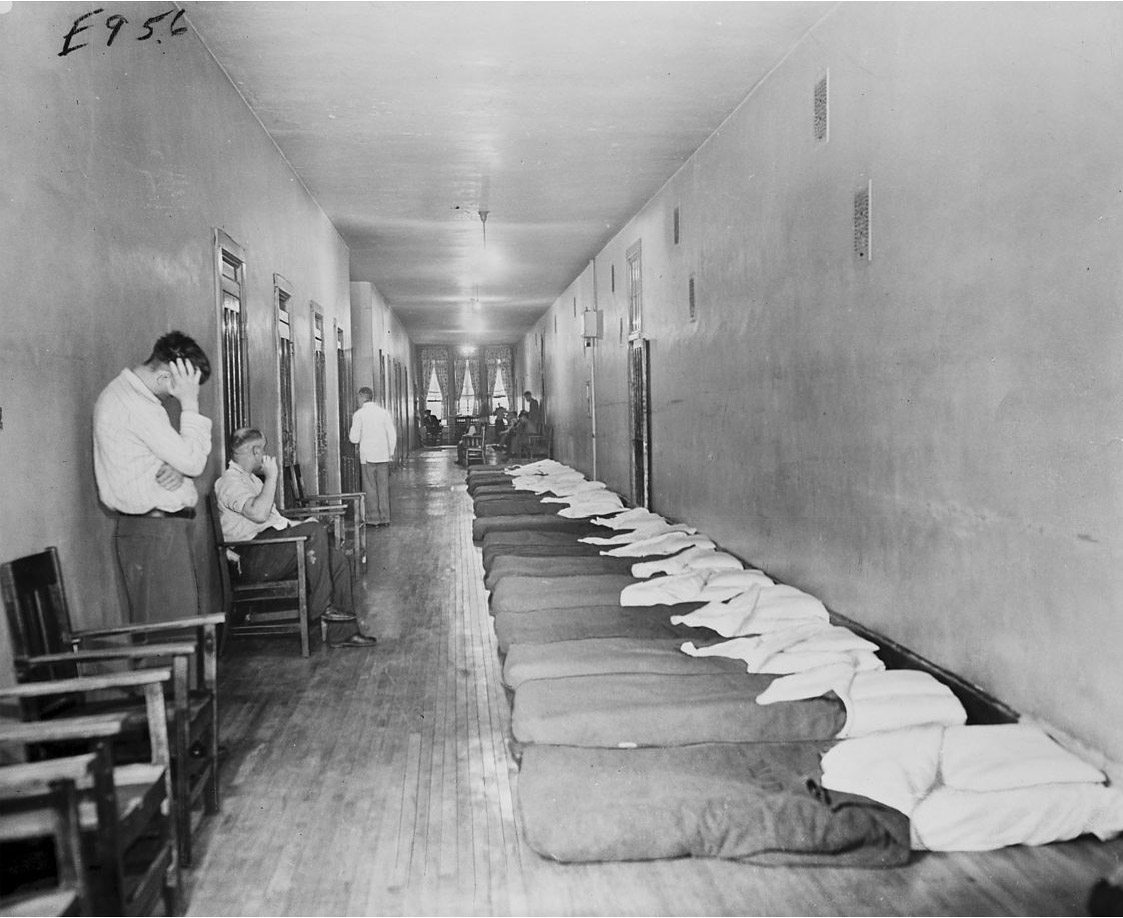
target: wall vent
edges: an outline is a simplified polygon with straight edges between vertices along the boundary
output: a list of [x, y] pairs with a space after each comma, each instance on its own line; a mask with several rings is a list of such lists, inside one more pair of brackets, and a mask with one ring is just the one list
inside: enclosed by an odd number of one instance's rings
[[871, 247], [871, 194], [872, 182], [868, 182], [865, 186], [856, 192], [854, 198], [853, 225], [853, 237], [854, 253], [856, 257], [867, 262], [872, 260]]
[[824, 74], [815, 84], [813, 96], [813, 125], [814, 137], [817, 142], [826, 142], [829, 138], [829, 111], [828, 107], [829, 91], [829, 84], [828, 75]]
[[573, 315], [575, 319], [577, 316], [577, 299], [575, 296], [573, 299]]
[[677, 205], [673, 211], [673, 244], [677, 246], [680, 244], [680, 209]]
[[610, 288], [611, 292], [615, 293], [615, 266], [613, 263], [610, 267]]
[[692, 323], [697, 318], [696, 307], [696, 290], [695, 275], [690, 275], [688, 282], [688, 301], [689, 319]]

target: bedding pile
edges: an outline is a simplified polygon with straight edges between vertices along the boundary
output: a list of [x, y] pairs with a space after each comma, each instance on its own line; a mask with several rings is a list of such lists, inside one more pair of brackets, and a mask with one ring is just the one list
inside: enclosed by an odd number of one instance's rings
[[627, 508], [619, 495], [559, 462], [545, 460], [511, 468], [470, 468], [467, 485], [476, 507], [473, 536], [481, 545], [490, 606], [512, 707], [512, 740], [521, 754], [517, 807], [527, 842], [542, 856], [571, 862], [705, 856], [757, 863], [886, 867], [907, 863], [911, 850], [982, 850], [1018, 844], [1040, 844], [1091, 833], [1105, 840], [1123, 831], [1123, 795], [1101, 772], [1062, 748], [1042, 731], [1024, 724], [968, 725], [965, 708], [952, 690], [926, 671], [885, 668], [877, 644], [836, 623], [819, 599], [745, 565], [696, 529], [641, 508]]

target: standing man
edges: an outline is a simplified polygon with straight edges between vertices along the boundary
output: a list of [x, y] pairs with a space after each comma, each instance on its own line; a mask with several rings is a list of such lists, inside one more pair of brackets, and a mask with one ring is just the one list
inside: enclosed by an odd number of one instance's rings
[[527, 406], [529, 433], [539, 433], [541, 424], [540, 405], [539, 401], [533, 397], [532, 392], [528, 390], [524, 392], [524, 396]]
[[[266, 437], [256, 428], [241, 428], [230, 435], [231, 458], [227, 468], [216, 482], [215, 489], [224, 540], [235, 541], [271, 538], [277, 530], [292, 530], [292, 534], [309, 536], [304, 546], [308, 578], [310, 619], [328, 622], [328, 643], [334, 647], [371, 647], [377, 638], [363, 634], [357, 626], [350, 566], [343, 552], [329, 545], [326, 529], [314, 518], [298, 524], [282, 516], [275, 506], [278, 475], [277, 459], [265, 453]], [[244, 575], [256, 582], [288, 579], [297, 570], [298, 560], [290, 544], [264, 544], [257, 546], [238, 546], [237, 550]]]
[[389, 466], [396, 449], [397, 433], [393, 418], [387, 410], [373, 402], [373, 390], [367, 387], [358, 389], [357, 396], [360, 406], [354, 414], [349, 436], [350, 442], [359, 445], [363, 487], [366, 497], [366, 524], [370, 526], [384, 526], [390, 523]]
[[[171, 620], [200, 614], [198, 576], [190, 538], [190, 524], [199, 498], [194, 479], [204, 472], [211, 449], [211, 420], [199, 414], [199, 388], [211, 375], [208, 357], [193, 339], [177, 330], [158, 338], [149, 357], [142, 364], [123, 370], [99, 395], [93, 412], [94, 472], [101, 502], [116, 514], [115, 549], [128, 600], [131, 623]], [[160, 398], [176, 398], [181, 408], [178, 430], [174, 427]]]

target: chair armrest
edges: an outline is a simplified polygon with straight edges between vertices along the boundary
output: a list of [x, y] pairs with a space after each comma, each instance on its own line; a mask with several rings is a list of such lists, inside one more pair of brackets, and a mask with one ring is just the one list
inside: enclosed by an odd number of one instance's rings
[[[0, 742], [33, 743], [116, 736], [122, 732], [132, 716], [125, 711], [105, 714], [27, 722], [0, 722]], [[45, 763], [34, 763], [39, 766]]]
[[304, 535], [276, 537], [266, 539], [259, 539], [232, 541], [223, 541], [222, 546], [226, 548], [232, 548], [268, 544], [299, 543], [303, 543], [307, 541], [310, 536]]
[[340, 492], [336, 493], [312, 495], [299, 499], [297, 503], [330, 502], [336, 502], [340, 500], [352, 500], [365, 496], [365, 492]]
[[325, 516], [344, 516], [348, 513], [348, 508], [340, 504], [326, 505], [319, 507], [287, 508], [282, 511], [282, 515], [288, 518], [300, 518], [304, 519]]
[[132, 659], [158, 658], [168, 656], [192, 656], [198, 648], [194, 642], [168, 642], [162, 644], [112, 648], [100, 648], [96, 650], [87, 650], [40, 655], [21, 659], [20, 663], [27, 666], [35, 666], [63, 662], [89, 662], [127, 658]]
[[225, 623], [225, 613], [215, 613], [206, 615], [160, 622], [132, 624], [107, 628], [91, 629], [72, 632], [72, 640], [79, 641], [87, 638], [138, 633], [179, 630], [204, 626], [213, 626]]
[[39, 794], [46, 792], [52, 782], [60, 780], [70, 780], [80, 785], [87, 783], [97, 757], [96, 753], [86, 753], [78, 755], [49, 759], [42, 761], [7, 765], [0, 767], [0, 796], [10, 797]]
[[0, 699], [10, 698], [14, 699], [101, 690], [115, 688], [140, 687], [170, 680], [171, 671], [167, 669], [148, 669], [117, 673], [101, 674], [94, 676], [85, 676], [60, 680], [26, 683], [0, 688]]

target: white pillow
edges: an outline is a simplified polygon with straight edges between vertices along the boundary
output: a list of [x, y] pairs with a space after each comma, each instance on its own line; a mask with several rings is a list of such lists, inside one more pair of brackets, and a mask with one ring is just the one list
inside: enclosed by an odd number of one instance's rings
[[785, 701], [801, 700], [819, 697], [832, 690], [841, 695], [845, 692], [854, 676], [855, 670], [850, 662], [839, 662], [780, 677], [775, 680], [762, 692], [757, 696], [756, 703], [762, 705]]
[[910, 815], [918, 802], [924, 798], [937, 780], [940, 742], [943, 728], [937, 725], [903, 729], [840, 741], [822, 756], [822, 786], [828, 789], [862, 795]]
[[945, 787], [938, 788], [916, 806], [910, 815], [912, 846], [916, 850], [970, 851], [990, 850], [1011, 845], [1037, 845], [1070, 839], [1089, 832], [1106, 841], [1123, 831], [1123, 792], [1097, 784], [1070, 783], [985, 792], [977, 792]]
[[1063, 748], [1038, 727], [1025, 724], [1005, 724], [1001, 725], [979, 725], [949, 728], [945, 735], [942, 754], [942, 776], [947, 786], [964, 790], [979, 791], [1001, 790], [1046, 784], [1081, 783], [1104, 783], [1105, 777], [1101, 771]]
[[837, 626], [832, 626], [810, 637], [792, 649], [804, 652], [825, 651], [834, 652], [857, 651], [877, 651], [879, 648], [877, 644], [860, 637], [845, 627]]

